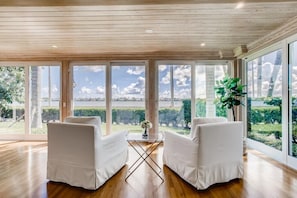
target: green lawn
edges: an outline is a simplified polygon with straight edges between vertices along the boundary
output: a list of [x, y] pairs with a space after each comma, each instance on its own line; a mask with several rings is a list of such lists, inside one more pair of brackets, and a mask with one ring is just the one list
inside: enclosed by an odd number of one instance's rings
[[[0, 134], [24, 134], [25, 132], [25, 122], [22, 120], [18, 122], [12, 122], [6, 121], [0, 122]], [[124, 131], [137, 132], [142, 133], [143, 129], [138, 125], [128, 125], [120, 124], [118, 125], [112, 125], [112, 132]], [[177, 129], [172, 127], [160, 126], [159, 129], [161, 131], [171, 131], [183, 134], [188, 134], [190, 130], [181, 129]], [[46, 123], [42, 123], [42, 128], [32, 128], [31, 131], [32, 134], [46, 134], [47, 132], [47, 128]], [[102, 133], [105, 134], [106, 129], [106, 125], [104, 122], [101, 126]]]
[[281, 138], [282, 134], [282, 128], [281, 124], [256, 124], [251, 126], [252, 127], [250, 132], [248, 132], [248, 137], [255, 140], [263, 143], [276, 149], [281, 150], [282, 146], [282, 142]]

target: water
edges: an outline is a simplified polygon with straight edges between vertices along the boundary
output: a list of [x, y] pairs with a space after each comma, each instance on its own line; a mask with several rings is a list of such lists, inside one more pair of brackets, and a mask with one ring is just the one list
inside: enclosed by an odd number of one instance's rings
[[[137, 107], [141, 107], [145, 108], [145, 102], [143, 101], [112, 101], [112, 106], [117, 107], [131, 107], [129, 108]], [[104, 107], [106, 106], [106, 102], [104, 101], [74, 101], [73, 107]], [[42, 106], [47, 106], [58, 107], [59, 105], [59, 101], [52, 101], [49, 105], [49, 102], [45, 101], [43, 103], [42, 101]], [[171, 106], [171, 102], [169, 101], [159, 101], [159, 106], [162, 107], [169, 107]], [[175, 107], [181, 107], [182, 105], [182, 101], [175, 101], [174, 104]]]

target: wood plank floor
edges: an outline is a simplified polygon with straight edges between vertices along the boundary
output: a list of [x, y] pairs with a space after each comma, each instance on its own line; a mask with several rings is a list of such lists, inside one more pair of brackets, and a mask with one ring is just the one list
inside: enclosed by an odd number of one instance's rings
[[[164, 166], [162, 175], [165, 180], [164, 184], [144, 163], [125, 183], [128, 165], [122, 169], [112, 178], [96, 191], [92, 191], [70, 186], [62, 183], [49, 182], [46, 178], [47, 142], [0, 142], [0, 198], [29, 197], [61, 197], [65, 198], [86, 197], [90, 198], [95, 197], [110, 198], [108, 197], [139, 198], [151, 198], [188, 197], [227, 198], [232, 197], [237, 198], [241, 197], [260, 198], [269, 198], [273, 197], [278, 198], [297, 197], [297, 172], [255, 151], [248, 150], [248, 155], [244, 158], [245, 170], [243, 179], [235, 179], [228, 183], [218, 184], [212, 186], [206, 190], [199, 191], [192, 187], [177, 176], [169, 169]], [[162, 166], [162, 146], [152, 155]], [[131, 164], [137, 156], [130, 147], [130, 158], [128, 164]]]

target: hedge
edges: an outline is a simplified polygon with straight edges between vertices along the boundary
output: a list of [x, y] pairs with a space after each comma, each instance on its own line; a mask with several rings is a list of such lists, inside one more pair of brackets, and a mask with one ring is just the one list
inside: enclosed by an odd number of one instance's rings
[[[281, 113], [279, 107], [270, 106], [265, 107], [253, 107], [248, 113], [248, 118], [252, 124], [258, 124], [281, 123]], [[175, 126], [182, 125], [186, 126], [190, 120], [189, 117], [191, 115], [183, 110], [188, 108], [181, 107], [183, 108], [163, 108], [159, 109], [159, 117], [161, 124], [168, 126], [169, 125]], [[145, 109], [143, 108], [130, 109], [126, 108], [117, 108], [112, 110], [112, 119], [114, 123], [138, 124], [145, 119]], [[74, 116], [101, 116], [102, 122], [106, 122], [106, 110], [102, 108], [102, 109], [90, 107], [88, 108], [84, 107], [82, 108], [78, 108], [74, 110]], [[60, 115], [59, 108], [44, 108], [42, 112], [42, 120], [46, 122], [50, 120], [58, 120]], [[200, 102], [196, 104], [199, 113], [195, 116], [204, 117], [205, 115], [205, 102]], [[12, 109], [8, 109], [2, 113], [2, 119], [11, 118], [13, 114]], [[16, 119], [24, 117], [24, 109], [20, 108], [16, 110]], [[292, 120], [297, 123], [297, 108], [293, 108], [292, 113]], [[226, 111], [221, 109], [217, 109], [217, 116], [226, 116]]]

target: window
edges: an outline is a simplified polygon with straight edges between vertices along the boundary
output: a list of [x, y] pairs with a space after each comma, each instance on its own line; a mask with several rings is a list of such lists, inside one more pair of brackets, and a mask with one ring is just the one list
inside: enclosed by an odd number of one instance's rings
[[101, 129], [103, 134], [106, 133], [106, 65], [75, 65], [72, 67], [73, 73], [73, 79], [72, 83], [73, 93], [73, 112], [74, 116], [100, 116], [102, 124]]
[[145, 67], [144, 63], [112, 63], [111, 77], [112, 101], [112, 132], [120, 131], [124, 129], [130, 131], [137, 131], [141, 132], [140, 123], [142, 121], [145, 119], [145, 81], [146, 83], [145, 74]]
[[208, 65], [202, 64], [197, 64], [196, 66], [195, 79], [195, 110], [196, 108], [195, 116], [198, 117], [217, 117], [215, 116], [227, 117], [226, 110], [225, 108], [223, 109], [215, 105], [215, 93], [214, 86], [216, 85], [216, 81], [221, 80], [224, 78], [227, 73], [228, 67], [228, 65], [224, 65], [206, 64]]
[[191, 92], [192, 88], [191, 81], [191, 65], [170, 65], [160, 64], [159, 66], [158, 64], [159, 82], [159, 130], [173, 131], [175, 132], [188, 134], [190, 132], [191, 114]]
[[290, 96], [289, 109], [290, 114], [289, 123], [289, 139], [288, 137], [289, 143], [289, 152], [288, 152], [290, 156], [297, 157], [297, 41], [296, 41], [289, 44], [289, 89], [290, 93], [289, 98]]
[[19, 64], [18, 66], [0, 66], [0, 89], [1, 95], [0, 109], [1, 113], [0, 130], [0, 134], [11, 135], [18, 134], [29, 135], [46, 134], [47, 130], [46, 123], [50, 121], [60, 121], [60, 66], [56, 66], [55, 64], [47, 66], [32, 66]]
[[282, 50], [277, 50], [250, 61], [247, 64], [247, 76], [248, 82], [247, 86], [248, 90], [247, 119], [247, 133], [248, 138], [252, 139], [274, 148], [282, 151], [282, 140], [281, 142], [282, 134], [282, 78]]
[[9, 66], [1, 66], [0, 69], [0, 117], [0, 134], [25, 134], [25, 118], [24, 120], [25, 114], [25, 67]]
[[30, 122], [31, 134], [46, 134], [47, 130], [46, 123], [50, 121], [60, 121], [60, 106], [59, 108], [60, 102], [60, 66], [31, 66], [30, 69], [29, 80], [30, 78], [30, 116], [31, 120]]

